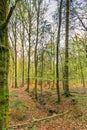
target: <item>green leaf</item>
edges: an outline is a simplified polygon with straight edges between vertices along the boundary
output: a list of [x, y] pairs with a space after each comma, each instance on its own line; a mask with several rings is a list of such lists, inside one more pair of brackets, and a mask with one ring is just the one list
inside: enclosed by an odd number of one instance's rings
[[36, 130], [36, 126], [35, 124], [32, 128], [32, 130]]
[[33, 116], [32, 120], [35, 121], [35, 118]]
[[1, 129], [4, 130], [6, 130], [6, 128]]
[[14, 130], [14, 128], [10, 129], [13, 130]]

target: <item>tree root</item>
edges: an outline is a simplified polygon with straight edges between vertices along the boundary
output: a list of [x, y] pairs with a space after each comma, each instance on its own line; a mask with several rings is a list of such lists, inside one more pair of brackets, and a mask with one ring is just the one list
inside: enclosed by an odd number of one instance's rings
[[33, 125], [44, 120], [49, 120], [54, 118], [60, 116], [64, 115], [70, 112], [70, 110], [67, 110], [67, 111], [63, 113], [57, 114], [50, 116], [45, 117], [40, 119], [34, 119], [33, 121], [29, 120], [26, 121], [26, 123], [14, 125], [15, 126], [9, 126], [8, 129], [9, 130], [13, 128], [15, 129], [22, 128], [26, 127], [31, 128], [33, 127]]

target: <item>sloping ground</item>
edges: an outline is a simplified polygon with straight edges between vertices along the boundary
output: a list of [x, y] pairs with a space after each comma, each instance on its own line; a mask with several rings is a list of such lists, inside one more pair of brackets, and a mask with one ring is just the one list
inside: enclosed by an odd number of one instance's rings
[[[18, 130], [87, 130], [87, 99], [85, 91], [82, 90], [84, 89], [78, 89], [78, 93], [80, 90], [80, 94], [76, 93], [75, 97], [65, 98], [62, 96], [62, 100], [60, 104], [58, 105], [56, 102], [56, 91], [54, 90], [48, 90], [43, 94], [44, 100], [38, 102], [38, 103], [31, 97], [33, 97], [33, 93], [32, 93], [29, 95], [25, 90], [25, 88], [15, 88], [17, 89], [12, 88], [10, 91], [10, 126], [15, 126], [15, 129]], [[43, 120], [37, 120], [36, 122], [36, 119], [41, 119]], [[48, 116], [49, 117], [51, 118], [48, 119]], [[72, 91], [74, 91], [73, 88]], [[63, 114], [59, 115], [61, 113]], [[43, 119], [44, 117], [46, 119]], [[81, 95], [82, 92], [82, 97]], [[65, 113], [66, 111], [66, 114], [63, 113]], [[59, 116], [54, 116], [57, 115]], [[19, 125], [20, 127], [17, 126]], [[46, 118], [47, 117], [47, 120]]]
[[[10, 125], [18, 123], [22, 122], [21, 123], [25, 121], [28, 119], [32, 119], [31, 120], [38, 117], [38, 116], [41, 117], [46, 116], [46, 113], [45, 113], [36, 107], [37, 105], [37, 103], [33, 101], [31, 97], [29, 95], [25, 90], [25, 88], [17, 88], [15, 89], [11, 89], [10, 94], [10, 104], [11, 108], [10, 110], [11, 120], [10, 124], [12, 124]], [[16, 120], [18, 119], [16, 118], [15, 117], [19, 114], [21, 116], [20, 114], [24, 114], [25, 115], [23, 119]], [[12, 105], [13, 103], [13, 107]], [[25, 117], [25, 120], [24, 119]]]

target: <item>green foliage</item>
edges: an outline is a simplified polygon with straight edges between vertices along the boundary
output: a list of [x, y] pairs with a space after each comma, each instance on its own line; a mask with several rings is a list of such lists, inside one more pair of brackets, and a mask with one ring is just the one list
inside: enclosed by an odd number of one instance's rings
[[14, 128], [10, 129], [13, 130], [14, 130]]
[[36, 130], [36, 126], [35, 124], [32, 128], [32, 130]]
[[54, 104], [59, 104], [59, 101], [57, 100], [55, 100]]
[[6, 130], [6, 128], [1, 129], [4, 130]]
[[13, 102], [11, 103], [10, 104], [10, 108], [17, 108], [18, 109], [23, 105], [21, 100], [17, 99]]
[[25, 116], [22, 112], [20, 113], [15, 117], [20, 121], [24, 121], [22, 120], [26, 117]]
[[15, 93], [10, 93], [10, 97], [15, 98], [13, 97], [17, 97], [19, 96]]
[[18, 99], [14, 100], [14, 102], [10, 103], [10, 108], [16, 108], [18, 110], [29, 109], [29, 105], [28, 107], [24, 102], [24, 101], [19, 100], [21, 99]]
[[25, 113], [24, 112], [25, 110], [29, 110], [29, 106], [25, 103], [25, 100], [21, 101], [20, 99], [15, 99], [14, 102], [10, 103], [11, 113], [13, 117], [20, 121], [23, 121], [26, 117]]

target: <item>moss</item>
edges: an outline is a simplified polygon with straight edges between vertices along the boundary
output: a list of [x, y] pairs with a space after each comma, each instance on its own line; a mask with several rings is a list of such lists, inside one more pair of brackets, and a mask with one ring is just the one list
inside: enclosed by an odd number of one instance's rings
[[0, 67], [0, 73], [2, 73], [7, 74], [8, 72], [3, 68], [5, 67]]
[[5, 3], [4, 0], [0, 0], [0, 130], [2, 130], [2, 129], [7, 127], [8, 123], [9, 118], [8, 120], [9, 115], [8, 111], [9, 107], [9, 103], [8, 99], [9, 99], [8, 87], [8, 83], [7, 79], [8, 75], [9, 63], [9, 47], [8, 43], [7, 30], [6, 28], [2, 30], [2, 26], [6, 19], [6, 13], [8, 8], [7, 7], [7, 0]]
[[5, 51], [5, 52], [9, 50], [9, 48], [8, 47], [4, 45], [0, 45], [0, 51]]

